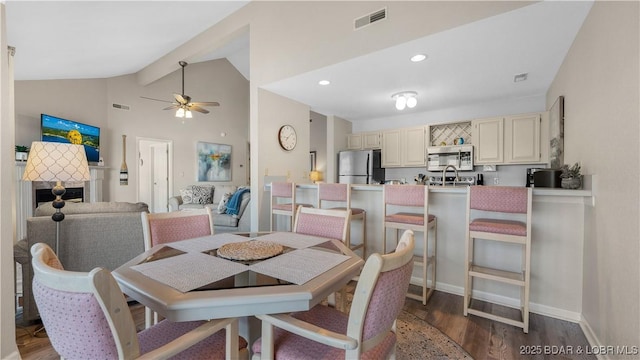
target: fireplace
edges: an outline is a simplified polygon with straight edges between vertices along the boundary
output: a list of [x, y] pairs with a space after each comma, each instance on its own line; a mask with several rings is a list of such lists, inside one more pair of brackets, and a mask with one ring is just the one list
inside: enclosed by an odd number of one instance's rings
[[[56, 198], [51, 189], [55, 186], [55, 182], [34, 182], [34, 194], [33, 198], [34, 204], [34, 209], [43, 203], [52, 201]], [[62, 184], [66, 190], [65, 194], [62, 197], [63, 200], [73, 202], [84, 202], [84, 182], [71, 182]]]

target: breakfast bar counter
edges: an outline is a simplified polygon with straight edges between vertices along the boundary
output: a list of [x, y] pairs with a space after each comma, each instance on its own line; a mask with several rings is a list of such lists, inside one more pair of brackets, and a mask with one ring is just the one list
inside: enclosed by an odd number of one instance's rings
[[[584, 222], [585, 212], [592, 211], [595, 201], [590, 190], [576, 190], [533, 188], [533, 215], [531, 270], [531, 312], [576, 322], [580, 320], [582, 303]], [[429, 197], [429, 212], [437, 217], [437, 290], [462, 295], [464, 286], [464, 275], [466, 200], [467, 186], [430, 186]], [[367, 210], [367, 254], [382, 251], [382, 185], [354, 185], [352, 187], [352, 206]], [[521, 253], [518, 247], [501, 246], [485, 241], [481, 251], [476, 253], [478, 263], [489, 260], [503, 270], [519, 270]], [[519, 306], [519, 289], [508, 285], [478, 280], [474, 297], [514, 307]], [[297, 187], [297, 202], [316, 204], [317, 185], [300, 183]], [[362, 236], [360, 226], [354, 225], [352, 229], [352, 243], [359, 243]], [[423, 235], [416, 232], [416, 254], [422, 252]], [[416, 266], [412, 282], [420, 283], [419, 272]], [[387, 248], [393, 248], [393, 234], [389, 231]]]

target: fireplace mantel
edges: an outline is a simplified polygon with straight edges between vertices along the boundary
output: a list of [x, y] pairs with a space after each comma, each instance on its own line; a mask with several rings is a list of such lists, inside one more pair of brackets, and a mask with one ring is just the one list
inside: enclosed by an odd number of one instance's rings
[[[26, 219], [33, 216], [35, 208], [34, 203], [34, 192], [32, 182], [28, 181], [23, 181], [22, 177], [26, 166], [26, 162], [16, 162], [16, 242], [26, 236]], [[98, 202], [102, 201], [103, 195], [102, 185], [104, 178], [104, 170], [108, 167], [100, 166], [89, 166], [91, 180], [84, 183], [84, 202]]]

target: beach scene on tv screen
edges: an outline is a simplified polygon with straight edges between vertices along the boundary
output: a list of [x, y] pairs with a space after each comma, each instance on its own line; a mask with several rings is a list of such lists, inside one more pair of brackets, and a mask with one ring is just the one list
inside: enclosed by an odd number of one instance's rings
[[89, 162], [98, 162], [99, 158], [99, 150], [100, 128], [68, 120], [46, 115], [42, 115], [42, 141], [51, 142], [59, 142], [83, 145]]

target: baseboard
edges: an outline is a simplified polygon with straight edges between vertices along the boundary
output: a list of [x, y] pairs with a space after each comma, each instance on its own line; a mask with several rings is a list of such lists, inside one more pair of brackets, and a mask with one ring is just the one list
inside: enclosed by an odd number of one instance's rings
[[[581, 313], [570, 311], [536, 303], [530, 301], [529, 308], [530, 312], [549, 317], [576, 323], [582, 323], [582, 318]], [[520, 308], [520, 300], [518, 299], [481, 291], [473, 291], [473, 298], [484, 301], [515, 308]], [[437, 282], [436, 285], [436, 290], [461, 296], [465, 295], [463, 287]]]
[[[603, 344], [599, 340], [595, 333], [588, 322], [583, 316], [579, 324], [590, 346], [595, 347], [599, 347]], [[606, 355], [596, 354], [597, 359], [602, 360], [606, 360], [610, 359], [610, 356]]]

